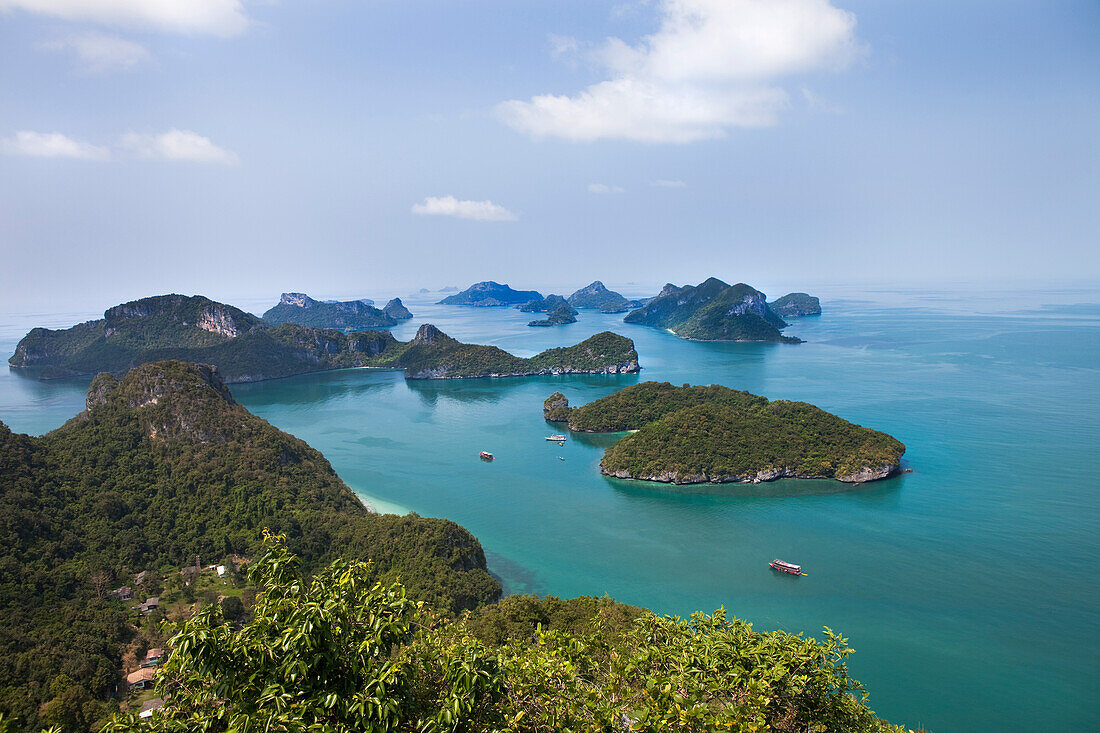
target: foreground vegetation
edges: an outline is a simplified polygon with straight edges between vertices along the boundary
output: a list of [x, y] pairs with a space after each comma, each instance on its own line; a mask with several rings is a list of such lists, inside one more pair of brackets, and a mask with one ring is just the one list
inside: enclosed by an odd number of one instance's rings
[[[401, 578], [410, 597], [450, 615], [497, 600], [501, 586], [487, 573], [481, 545], [465, 529], [448, 520], [370, 514], [318, 451], [256, 417], [235, 402], [210, 367], [173, 362], [143, 364], [120, 380], [105, 374], [92, 381], [87, 411], [41, 439], [17, 434], [0, 424], [0, 661], [0, 712], [27, 729], [50, 722], [72, 731], [94, 729], [117, 705], [110, 697], [119, 682], [124, 646], [152, 643], [157, 629], [129, 607], [170, 587], [159, 578], [180, 578], [180, 568], [220, 561], [231, 555], [255, 557], [266, 526], [284, 533], [306, 572], [317, 571], [335, 558], [374, 560], [370, 577], [387, 583]], [[134, 585], [134, 603], [110, 599], [110, 589]], [[133, 577], [142, 570], [157, 581], [137, 587]]]
[[168, 702], [150, 718], [118, 717], [106, 731], [500, 731], [786, 731], [901, 732], [873, 715], [860, 684], [849, 677], [844, 661], [851, 653], [844, 639], [826, 628], [824, 642], [782, 632], [761, 633], [720, 611], [684, 619], [658, 616], [604, 599], [542, 600], [519, 596], [451, 624], [410, 601], [400, 584], [377, 583], [369, 563], [337, 561], [310, 580], [279, 537], [269, 537], [249, 576], [260, 590], [252, 622], [240, 628], [225, 622], [217, 608], [209, 607], [184, 623], [169, 645], [175, 650], [160, 674], [157, 691]]
[[637, 357], [632, 340], [606, 332], [568, 349], [553, 349], [528, 360], [491, 346], [463, 344], [426, 323], [410, 342], [399, 342], [387, 331], [368, 330], [352, 333], [288, 323], [273, 326], [236, 308], [199, 297], [173, 295], [142, 299], [107, 310], [105, 318], [58, 331], [36, 328], [21, 340], [9, 363], [43, 377], [110, 372], [118, 374], [145, 362], [169, 359], [217, 365], [221, 377], [228, 382], [249, 382], [333, 369], [357, 367], [402, 368], [408, 378], [446, 378], [547, 373], [637, 371]]
[[860, 427], [805, 402], [777, 401], [720, 386], [676, 387], [668, 383], [644, 382], [571, 410], [563, 394], [555, 392], [544, 404], [544, 415], [551, 421], [567, 421], [571, 430], [593, 432], [637, 431], [608, 448], [601, 462], [601, 471], [611, 476], [681, 483], [756, 481], [785, 477], [826, 478], [857, 482], [882, 478], [896, 471], [906, 447], [888, 434]]

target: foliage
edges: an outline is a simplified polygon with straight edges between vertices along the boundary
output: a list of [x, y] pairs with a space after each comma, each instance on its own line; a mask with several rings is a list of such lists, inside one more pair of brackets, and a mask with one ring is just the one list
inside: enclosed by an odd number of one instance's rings
[[[522, 312], [549, 312], [562, 305], [569, 305], [564, 297], [556, 294], [550, 294], [544, 299], [534, 299], [515, 307]], [[571, 313], [575, 315], [576, 311], [570, 307]]]
[[799, 339], [783, 336], [778, 330], [788, 325], [766, 305], [764, 294], [743, 283], [729, 285], [715, 278], [710, 278], [697, 286], [676, 287], [670, 284], [665, 286], [660, 295], [625, 317], [625, 322], [662, 327], [672, 331], [682, 338], [701, 340], [785, 342], [798, 343]]
[[[411, 596], [449, 614], [496, 600], [501, 587], [486, 571], [484, 554], [477, 540], [448, 520], [370, 514], [318, 451], [237, 406], [212, 369], [170, 361], [142, 365], [120, 380], [97, 378], [89, 397], [89, 409], [42, 439], [15, 434], [0, 424], [0, 567], [0, 709], [30, 727], [51, 719], [45, 713], [80, 708], [84, 721], [102, 718], [100, 706], [117, 683], [121, 647], [134, 633], [128, 626], [134, 612], [105, 595], [111, 588], [133, 584], [133, 574], [144, 569], [172, 573], [201, 557], [210, 562], [231, 554], [251, 557], [259, 548], [264, 526], [284, 532], [308, 573], [337, 558], [373, 558], [372, 572], [380, 581], [405, 580]], [[68, 678], [64, 697], [50, 689], [61, 674]], [[157, 594], [152, 587], [135, 587], [135, 593]], [[60, 696], [58, 705], [41, 707]]]
[[595, 281], [589, 285], [574, 292], [568, 299], [569, 304], [575, 308], [587, 309], [586, 308], [598, 309], [602, 312], [609, 313], [625, 312], [634, 304], [617, 292], [608, 290], [601, 281]]
[[[675, 387], [667, 383], [644, 382], [572, 410], [557, 405], [555, 417], [567, 417], [570, 430], [596, 432], [636, 431], [606, 450], [600, 468], [610, 475], [685, 483], [753, 480], [762, 473], [767, 477], [789, 476], [848, 479], [862, 470], [897, 466], [905, 449], [903, 444], [887, 434], [858, 426], [804, 402], [777, 401], [716, 385]], [[545, 412], [550, 401], [560, 402], [565, 396], [553, 395], [544, 406]]]
[[673, 731], [754, 730], [842, 732], [901, 731], [873, 717], [860, 684], [849, 677], [844, 661], [852, 652], [843, 638], [826, 628], [824, 642], [782, 632], [761, 633], [720, 611], [684, 619], [658, 616], [605, 599], [514, 598], [454, 623], [446, 623], [409, 601], [400, 585], [372, 583], [369, 565], [337, 561], [310, 583], [277, 537], [269, 537], [250, 577], [262, 588], [253, 622], [239, 630], [222, 623], [212, 610], [187, 620], [170, 643], [173, 650], [157, 685], [167, 704], [151, 718], [117, 717], [105, 731], [375, 731]]
[[544, 402], [543, 408], [544, 412], [544, 419], [551, 422], [560, 422], [568, 420], [571, 412], [568, 403], [568, 399], [560, 392], [556, 392], [549, 397]]

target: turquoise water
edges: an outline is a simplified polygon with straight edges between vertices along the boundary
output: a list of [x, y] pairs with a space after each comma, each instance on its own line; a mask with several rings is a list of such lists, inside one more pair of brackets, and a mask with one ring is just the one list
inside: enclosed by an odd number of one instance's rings
[[[446, 516], [474, 531], [508, 592], [611, 595], [619, 600], [675, 615], [722, 606], [762, 628], [818, 633], [825, 624], [845, 634], [857, 651], [849, 665], [870, 690], [872, 708], [892, 720], [938, 732], [1100, 729], [1100, 586], [1096, 565], [1100, 552], [1100, 290], [1030, 292], [1026, 311], [1014, 295], [942, 292], [870, 293], [836, 287], [823, 298], [825, 316], [796, 321], [788, 331], [807, 340], [799, 346], [695, 343], [587, 311], [571, 327], [527, 329], [528, 315], [509, 309], [449, 308], [411, 301], [417, 319], [393, 330], [402, 339], [428, 320], [459, 339], [491, 343], [526, 356], [609, 328], [635, 339], [644, 369], [641, 375], [406, 383], [396, 371], [351, 370], [234, 387], [233, 394], [252, 411], [321, 450], [348, 484], [379, 510]], [[806, 400], [863, 425], [888, 431], [906, 443], [909, 474], [857, 488], [826, 482], [784, 481], [767, 484], [686, 489], [603, 478], [596, 465], [611, 436], [574, 436], [563, 448], [543, 440], [542, 399], [559, 389], [577, 405], [642, 379], [725, 384], [771, 397]], [[80, 409], [88, 379], [42, 383], [6, 374], [0, 376], [0, 418], [16, 430], [38, 433], [55, 427]], [[87, 314], [9, 316], [0, 333], [7, 354], [29, 325], [76, 323]], [[779, 576], [765, 565], [774, 556], [801, 563], [808, 577]], [[477, 460], [479, 449], [496, 453], [493, 464]]]

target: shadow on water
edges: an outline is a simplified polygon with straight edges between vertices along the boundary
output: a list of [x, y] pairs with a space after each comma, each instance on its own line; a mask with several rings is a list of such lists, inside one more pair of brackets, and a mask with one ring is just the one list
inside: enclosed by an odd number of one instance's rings
[[491, 575], [501, 583], [504, 595], [525, 594], [533, 594], [543, 596], [549, 592], [549, 587], [539, 577], [535, 572], [501, 555], [489, 551], [485, 551], [487, 566]]
[[251, 406], [262, 407], [276, 405], [315, 405], [339, 399], [366, 396], [372, 393], [379, 394], [392, 388], [395, 382], [404, 378], [397, 370], [349, 369], [293, 376], [284, 379], [232, 384], [230, 388], [235, 398]]
[[547, 375], [543, 376], [428, 380], [406, 380], [409, 391], [417, 395], [427, 406], [435, 406], [441, 398], [467, 403], [495, 403], [508, 393], [517, 389], [540, 385], [545, 386], [546, 396], [567, 388], [587, 387], [598, 388], [613, 387], [617, 389], [637, 383], [637, 374], [621, 375]]

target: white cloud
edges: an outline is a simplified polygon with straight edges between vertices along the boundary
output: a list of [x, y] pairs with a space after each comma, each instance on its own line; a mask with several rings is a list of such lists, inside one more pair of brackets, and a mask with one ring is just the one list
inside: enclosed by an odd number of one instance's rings
[[461, 200], [449, 195], [441, 197], [426, 197], [423, 203], [414, 204], [411, 210], [413, 214], [447, 216], [480, 221], [513, 221], [518, 220], [518, 216], [507, 209], [488, 200], [483, 201]]
[[587, 188], [588, 192], [594, 194], [620, 194], [626, 192], [622, 187], [600, 183], [590, 183]]
[[730, 128], [772, 125], [789, 103], [789, 94], [775, 83], [783, 76], [820, 70], [839, 70], [850, 64], [862, 50], [855, 37], [855, 15], [832, 6], [828, 0], [662, 0], [660, 29], [633, 46], [619, 39], [610, 39], [595, 53], [595, 60], [608, 70], [610, 78], [590, 86], [574, 95], [538, 95], [527, 101], [513, 100], [498, 104], [497, 113], [508, 125], [537, 137], [557, 137], [577, 141], [608, 139], [682, 143], [724, 136]]
[[103, 73], [113, 71], [130, 69], [153, 58], [147, 48], [141, 44], [115, 36], [94, 32], [70, 36], [64, 39], [43, 44], [47, 50], [70, 51], [75, 55], [83, 70], [92, 73]]
[[686, 188], [687, 184], [683, 180], [663, 179], [658, 179], [651, 182], [652, 187], [678, 189]]
[[0, 0], [0, 11], [21, 10], [71, 21], [91, 22], [112, 26], [148, 29], [189, 34], [208, 34], [225, 37], [238, 35], [246, 30], [249, 23], [240, 0]]
[[225, 164], [236, 164], [239, 160], [236, 154], [217, 146], [208, 138], [189, 130], [174, 129], [161, 134], [150, 134], [128, 133], [122, 137], [120, 147], [138, 157], [153, 160]]
[[110, 151], [106, 148], [75, 140], [59, 133], [45, 133], [30, 131], [18, 131], [13, 137], [0, 140], [0, 150], [5, 154], [32, 157], [57, 158], [70, 158], [88, 160], [110, 160]]

